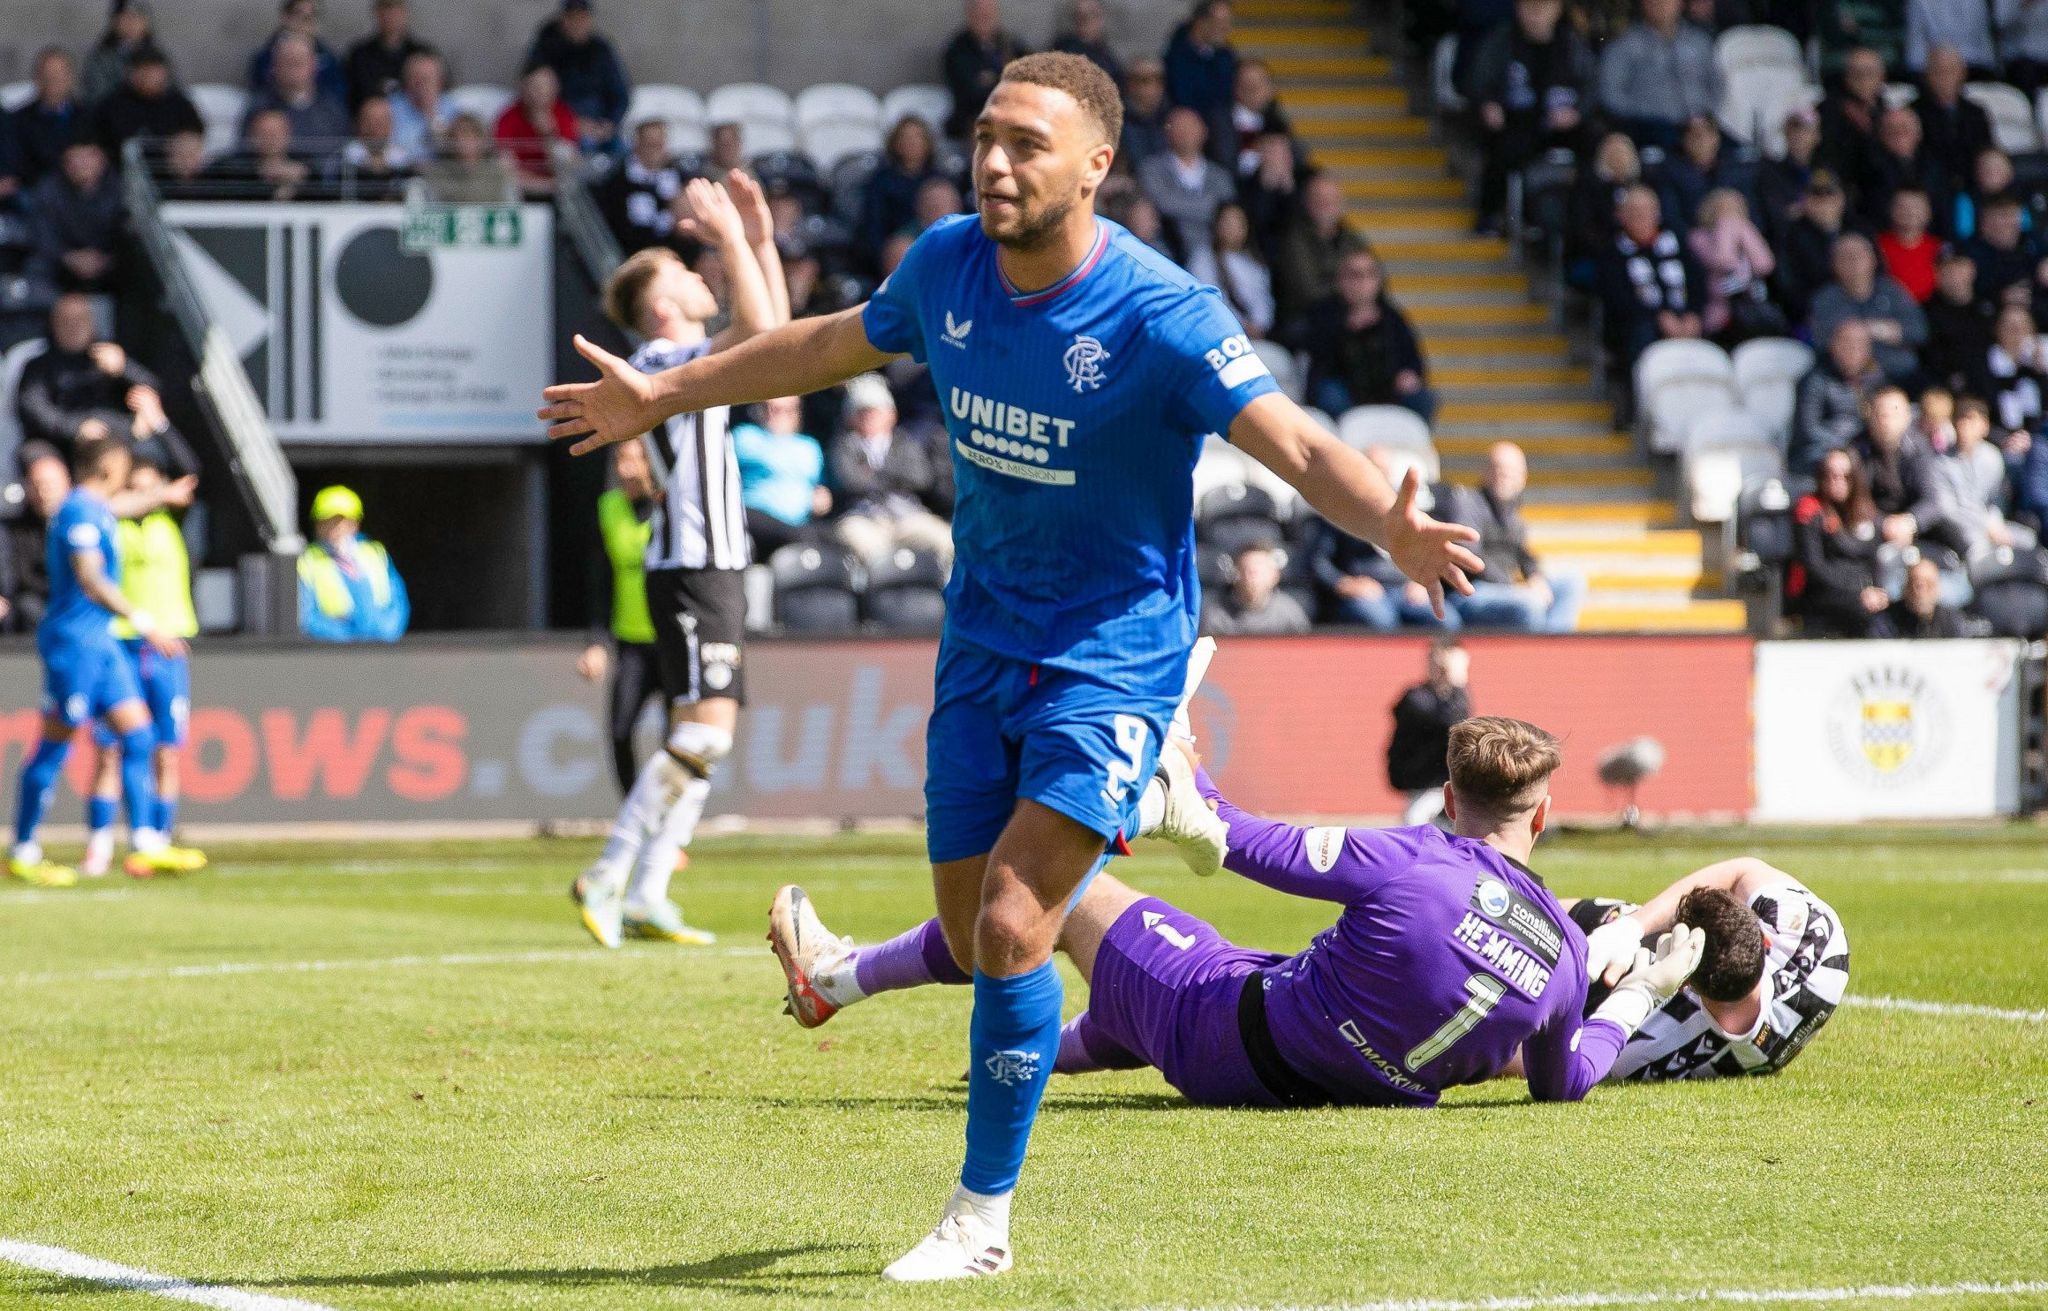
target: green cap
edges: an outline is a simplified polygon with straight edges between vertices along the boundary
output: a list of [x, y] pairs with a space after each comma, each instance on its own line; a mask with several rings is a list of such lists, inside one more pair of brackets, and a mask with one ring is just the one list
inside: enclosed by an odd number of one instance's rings
[[319, 491], [312, 502], [311, 517], [314, 522], [335, 518], [344, 518], [360, 522], [364, 514], [362, 500], [352, 489], [341, 485], [331, 485]]

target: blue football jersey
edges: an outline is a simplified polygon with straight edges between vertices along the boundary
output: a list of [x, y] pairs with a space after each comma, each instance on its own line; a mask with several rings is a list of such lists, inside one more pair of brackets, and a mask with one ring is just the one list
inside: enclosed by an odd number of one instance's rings
[[51, 521], [45, 543], [50, 592], [48, 606], [38, 629], [38, 643], [46, 648], [97, 642], [113, 644], [111, 612], [83, 591], [73, 562], [75, 554], [97, 550], [107, 578], [118, 585], [120, 565], [116, 542], [116, 519], [106, 500], [82, 488], [74, 488]]
[[1192, 472], [1207, 433], [1224, 433], [1245, 404], [1277, 387], [1220, 296], [1110, 221], [1097, 219], [1097, 240], [1081, 265], [1055, 285], [1027, 294], [1012, 287], [998, 265], [998, 247], [970, 214], [940, 221], [921, 236], [864, 311], [866, 335], [879, 350], [910, 355], [931, 368], [956, 471], [955, 568], [947, 590], [947, 634], [1012, 658], [1109, 677], [1135, 690], [1178, 689], [1200, 609], [1192, 524]]

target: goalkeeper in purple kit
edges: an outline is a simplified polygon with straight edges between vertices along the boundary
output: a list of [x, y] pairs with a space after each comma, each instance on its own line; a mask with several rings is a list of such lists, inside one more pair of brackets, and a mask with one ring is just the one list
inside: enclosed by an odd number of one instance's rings
[[[1586, 939], [1526, 861], [1549, 816], [1548, 780], [1561, 759], [1553, 736], [1518, 720], [1492, 717], [1467, 720], [1452, 729], [1446, 808], [1454, 830], [1304, 828], [1251, 816], [1232, 805], [1177, 751], [1168, 752], [1145, 804], [1143, 831], [1212, 853], [1221, 844], [1228, 869], [1278, 891], [1343, 904], [1339, 920], [1296, 955], [1237, 948], [1204, 921], [1105, 876], [1097, 878], [1067, 921], [1059, 944], [1090, 983], [1090, 1007], [1063, 1029], [1056, 1071], [1154, 1066], [1192, 1102], [1221, 1106], [1433, 1105], [1444, 1088], [1491, 1079], [1521, 1051], [1533, 1098], [1576, 1101], [1607, 1075], [1632, 1034], [1699, 964], [1702, 936], [1682, 923], [1635, 959], [1609, 997], [1582, 1020], [1588, 986]], [[872, 993], [933, 982], [966, 983], [932, 922], [879, 946], [855, 946], [828, 933], [800, 889], [784, 888], [771, 914], [771, 939], [788, 977], [791, 1013], [808, 1027]]]

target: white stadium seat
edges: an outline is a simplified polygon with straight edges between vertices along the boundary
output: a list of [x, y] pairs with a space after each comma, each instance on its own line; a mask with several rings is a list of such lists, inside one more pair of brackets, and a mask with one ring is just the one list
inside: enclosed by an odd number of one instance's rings
[[629, 104], [627, 122], [633, 124], [645, 119], [661, 119], [669, 125], [669, 149], [676, 152], [699, 152], [707, 145], [706, 112], [703, 98], [693, 89], [672, 84], [650, 83], [636, 87]]
[[1732, 380], [1738, 391], [1746, 393], [1754, 385], [1767, 380], [1787, 381], [1795, 384], [1811, 370], [1815, 361], [1814, 349], [1795, 339], [1782, 337], [1755, 338], [1737, 346], [1731, 357]]
[[242, 88], [221, 83], [196, 83], [186, 90], [204, 124], [205, 151], [209, 158], [232, 152], [239, 140], [240, 125], [248, 97]]
[[1206, 441], [1193, 473], [1193, 499], [1198, 505], [1207, 493], [1220, 487], [1248, 485], [1250, 478], [1250, 459], [1220, 436], [1212, 435]]
[[1797, 383], [1766, 376], [1738, 390], [1743, 410], [1769, 431], [1772, 440], [1782, 448], [1788, 445], [1797, 403]]
[[2041, 149], [2042, 135], [2036, 124], [2033, 106], [2019, 89], [2003, 83], [1967, 83], [1961, 93], [1982, 107], [1990, 118], [1994, 141], [1999, 149], [2010, 154], [2030, 153]]
[[1804, 51], [1797, 38], [1781, 27], [1757, 24], [1732, 26], [1723, 31], [1715, 40], [1715, 59], [1725, 78], [1730, 77], [1738, 70], [1759, 67], [1787, 68], [1804, 77], [1807, 69]]
[[1720, 379], [1733, 384], [1734, 370], [1732, 361], [1726, 352], [1713, 343], [1696, 339], [1672, 339], [1654, 342], [1641, 355], [1634, 366], [1633, 383], [1638, 397], [1645, 400], [1668, 382], [1681, 379]]
[[1684, 443], [1688, 453], [1729, 447], [1770, 444], [1770, 432], [1756, 417], [1743, 408], [1707, 410], [1695, 415], [1685, 428]]
[[1683, 450], [1690, 427], [1699, 415], [1720, 410], [1740, 410], [1740, 399], [1731, 381], [1724, 378], [1680, 377], [1666, 382], [1639, 401], [1639, 411], [1647, 420], [1646, 445], [1653, 453], [1670, 454]]
[[794, 107], [788, 95], [777, 88], [759, 83], [735, 83], [717, 88], [706, 98], [706, 120], [712, 127], [729, 122], [740, 125], [744, 151], [750, 158], [775, 151], [793, 150], [796, 144]]
[[481, 119], [487, 129], [494, 127], [497, 119], [517, 96], [511, 88], [497, 85], [476, 83], [458, 86], [446, 94], [455, 112], [472, 114]]
[[1886, 109], [1909, 107], [1917, 101], [1919, 89], [1911, 83], [1888, 83], [1882, 93], [1882, 101]]
[[880, 150], [883, 136], [875, 124], [850, 121], [829, 121], [813, 124], [802, 129], [800, 142], [802, 150], [811, 160], [821, 174], [829, 173], [841, 160], [866, 152]]
[[1338, 420], [1338, 435], [1344, 443], [1362, 452], [1376, 446], [1413, 455], [1425, 470], [1427, 480], [1434, 481], [1440, 477], [1440, 461], [1427, 425], [1421, 417], [1405, 407], [1389, 405], [1369, 405], [1350, 408]]
[[1431, 70], [1431, 83], [1436, 108], [1439, 113], [1455, 113], [1465, 109], [1466, 100], [1455, 86], [1452, 74], [1456, 59], [1458, 38], [1454, 35], [1446, 35], [1439, 39], [1432, 53]]
[[815, 126], [827, 123], [857, 123], [871, 126], [879, 133], [883, 125], [881, 100], [866, 88], [846, 83], [825, 83], [809, 87], [797, 94], [794, 101], [794, 116], [799, 131], [806, 134]]
[[26, 80], [21, 80], [0, 85], [0, 108], [10, 112], [17, 110], [35, 98], [36, 92], [34, 82]]
[[1281, 390], [1287, 397], [1297, 402], [1303, 399], [1304, 378], [1295, 356], [1284, 347], [1268, 340], [1254, 340], [1252, 344], [1254, 352], [1267, 366]]
[[885, 132], [904, 117], [914, 115], [924, 120], [936, 134], [943, 135], [946, 122], [951, 113], [951, 95], [944, 86], [929, 84], [912, 84], [895, 88], [883, 96], [881, 103], [881, 123]]
[[17, 407], [17, 391], [22, 374], [29, 361], [47, 352], [47, 341], [37, 338], [18, 343], [0, 356], [0, 485], [11, 484], [19, 480], [18, 450], [23, 438]]
[[1701, 524], [1726, 524], [1733, 518], [1743, 487], [1754, 478], [1781, 476], [1783, 472], [1782, 453], [1774, 444], [1757, 442], [1722, 445], [1686, 454], [1684, 462], [1685, 491], [1692, 520]]
[[1811, 107], [1822, 97], [1819, 88], [1808, 83], [1802, 71], [1769, 65], [1758, 65], [1736, 70], [1727, 77], [1722, 101], [1715, 116], [1729, 136], [1753, 146], [1775, 158], [1783, 155], [1783, 126], [1786, 116], [1796, 108]]

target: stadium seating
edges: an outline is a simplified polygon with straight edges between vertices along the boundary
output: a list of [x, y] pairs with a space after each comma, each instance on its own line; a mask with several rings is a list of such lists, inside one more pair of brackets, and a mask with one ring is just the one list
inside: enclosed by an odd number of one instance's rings
[[793, 102], [794, 121], [800, 133], [807, 133], [815, 127], [829, 123], [853, 123], [869, 126], [879, 131], [884, 127], [881, 100], [866, 88], [846, 83], [824, 83], [809, 87], [798, 93]]
[[679, 152], [700, 152], [708, 147], [707, 115], [703, 98], [693, 89], [672, 84], [650, 83], [635, 88], [628, 110], [628, 122], [635, 122], [648, 118], [659, 118], [668, 124], [670, 149]]
[[458, 86], [446, 94], [456, 113], [473, 113], [488, 126], [492, 125], [517, 96], [510, 87], [480, 83]]
[[851, 557], [837, 548], [795, 543], [776, 552], [769, 563], [775, 582], [775, 606], [778, 621], [790, 631], [813, 633], [850, 633], [858, 629], [860, 615], [857, 568]]
[[2017, 88], [2003, 83], [1972, 82], [1963, 87], [1962, 94], [1983, 108], [1990, 119], [1995, 144], [2008, 154], [2024, 154], [2042, 149], [2042, 132], [2036, 123], [2034, 108]]
[[821, 172], [828, 173], [845, 159], [877, 155], [883, 145], [883, 133], [876, 125], [852, 121], [826, 121], [803, 128], [801, 132], [801, 147]]
[[1466, 100], [1456, 87], [1453, 75], [1457, 53], [1457, 36], [1445, 35], [1438, 40], [1433, 50], [1431, 60], [1431, 91], [1436, 111], [1444, 116], [1464, 111]]
[[1783, 451], [1767, 423], [1740, 408], [1698, 412], [1686, 429], [1682, 463], [1690, 514], [1695, 523], [1716, 524], [1728, 522], [1735, 514], [1737, 498], [1749, 479], [1783, 474]]
[[1690, 416], [1702, 409], [1731, 408], [1741, 403], [1735, 387], [1732, 361], [1722, 348], [1701, 340], [1675, 339], [1655, 342], [1636, 361], [1633, 383], [1638, 405], [1638, 426], [1647, 449], [1662, 454], [1681, 450]]
[[944, 570], [938, 558], [928, 552], [900, 546], [869, 568], [861, 601], [862, 614], [871, 625], [891, 633], [936, 633], [942, 625], [945, 612], [943, 592]]
[[1304, 398], [1305, 379], [1304, 374], [1294, 354], [1279, 344], [1264, 339], [1252, 341], [1254, 352], [1268, 367], [1281, 391], [1292, 400], [1299, 402]]
[[913, 84], [895, 88], [881, 99], [881, 125], [885, 131], [906, 116], [914, 115], [924, 120], [936, 134], [943, 134], [945, 124], [951, 113], [951, 96], [945, 87], [931, 84]]
[[1716, 118], [1729, 137], [1775, 157], [1784, 151], [1783, 121], [1795, 107], [1816, 105], [1821, 97], [1821, 90], [1807, 81], [1803, 70], [1775, 65], [1751, 65], [1732, 72], [1726, 80], [1721, 104], [1716, 110]]
[[706, 98], [707, 121], [713, 125], [730, 122], [740, 125], [744, 146], [750, 154], [763, 154], [794, 149], [797, 141], [794, 105], [789, 96], [778, 88], [760, 83], [735, 83], [719, 87]]
[[29, 362], [47, 351], [47, 341], [37, 338], [18, 343], [0, 356], [0, 398], [5, 398], [5, 404], [0, 406], [0, 487], [17, 481], [20, 475], [17, 454], [24, 436], [15, 402], [16, 393], [23, 371]]
[[1263, 542], [1278, 546], [1285, 538], [1280, 510], [1274, 498], [1261, 488], [1247, 484], [1233, 484], [1216, 488], [1203, 496], [1196, 509], [1196, 528], [1201, 540], [1230, 554], [1246, 545]]
[[0, 85], [0, 108], [12, 113], [35, 98], [35, 87], [33, 81], [21, 80]]
[[1427, 480], [1435, 481], [1441, 477], [1441, 461], [1432, 441], [1428, 426], [1420, 416], [1404, 407], [1388, 405], [1354, 406], [1338, 419], [1337, 434], [1345, 444], [1361, 451], [1380, 446], [1412, 455], [1423, 470]]
[[198, 83], [189, 87], [187, 93], [201, 116], [205, 131], [205, 151], [210, 158], [231, 152], [238, 142], [241, 121], [246, 107], [247, 94], [242, 88], [222, 83]]
[[1733, 26], [1720, 33], [1715, 42], [1715, 59], [1725, 79], [1732, 79], [1739, 73], [1755, 68], [1789, 69], [1803, 77], [1808, 69], [1805, 54], [1797, 38], [1783, 28], [1761, 24]]
[[1781, 447], [1788, 440], [1795, 409], [1798, 382], [1813, 368], [1814, 350], [1791, 338], [1761, 338], [1740, 344], [1732, 354], [1733, 380], [1742, 408], [1766, 424]]

